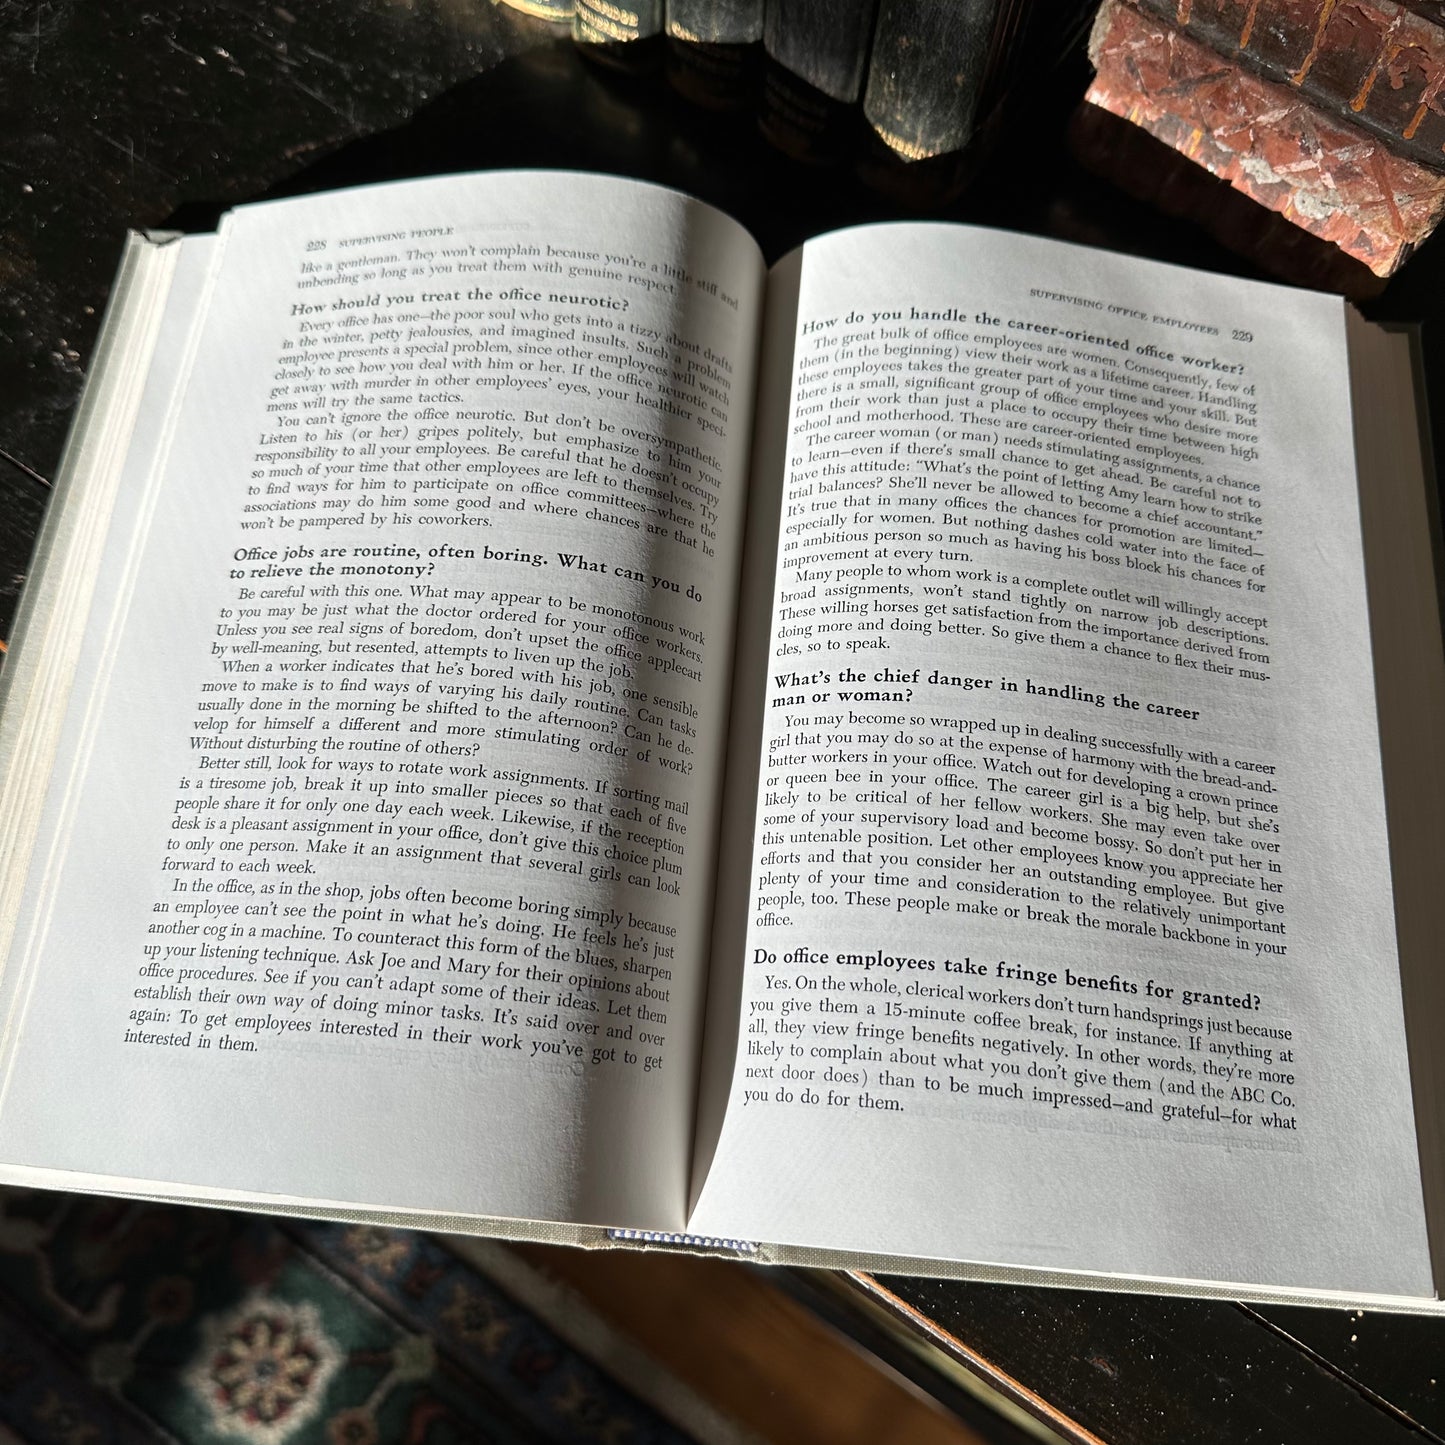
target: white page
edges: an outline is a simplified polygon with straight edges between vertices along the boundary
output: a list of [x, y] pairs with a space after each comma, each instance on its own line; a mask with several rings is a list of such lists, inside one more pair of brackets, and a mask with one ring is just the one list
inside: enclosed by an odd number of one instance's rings
[[1404, 1051], [1354, 480], [1342, 308], [1338, 301], [965, 228], [868, 228], [810, 243], [804, 255], [737, 1065], [720, 1145], [690, 1225], [695, 1231], [819, 1247], [1127, 1274], [1406, 1293], [1431, 1290]]
[[[128, 571], [129, 534], [113, 536], [68, 736], [82, 767], [58, 773], [39, 856], [58, 838], [55, 866], [34, 876], [7, 981], [25, 1001], [0, 1116], [0, 1155], [8, 1164], [297, 1199], [665, 1228], [681, 1223], [728, 671], [761, 261], [746, 233], [713, 211], [655, 187], [542, 172], [429, 181], [247, 208], [227, 220], [217, 281], [172, 454], [145, 506], [129, 498], [139, 565]], [[108, 650], [97, 645], [109, 611], [125, 619]]]

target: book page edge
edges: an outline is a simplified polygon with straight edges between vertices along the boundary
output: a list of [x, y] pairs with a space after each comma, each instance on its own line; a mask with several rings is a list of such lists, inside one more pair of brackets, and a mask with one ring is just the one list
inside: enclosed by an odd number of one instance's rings
[[1405, 1023], [1428, 1241], [1437, 1292], [1445, 1281], [1445, 1068], [1438, 1045], [1445, 1030], [1445, 983], [1437, 963], [1445, 953], [1445, 907], [1440, 890], [1440, 865], [1445, 856], [1445, 765], [1438, 743], [1445, 734], [1445, 651], [1442, 647], [1438, 577], [1440, 524], [1431, 502], [1428, 448], [1417, 391], [1420, 375], [1411, 333], [1374, 328], [1352, 311], [1347, 312], [1365, 560], [1369, 597]]

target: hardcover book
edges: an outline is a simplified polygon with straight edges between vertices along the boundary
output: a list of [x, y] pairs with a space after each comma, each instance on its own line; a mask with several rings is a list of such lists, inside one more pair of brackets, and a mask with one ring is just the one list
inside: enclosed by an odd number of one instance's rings
[[696, 200], [639, 183], [571, 173], [497, 173], [380, 186], [239, 208], [213, 236], [135, 238], [128, 247], [6, 668], [0, 727], [0, 1175], [5, 1181], [598, 1245], [669, 1240], [781, 1262], [875, 1264], [937, 1274], [1433, 1308], [1440, 1195], [1440, 727], [1445, 686], [1409, 337], [1365, 325], [1337, 299], [958, 225], [892, 224], [821, 236], [769, 269], [742, 227]]
[[[1398, 95], [1403, 80], [1391, 70], [1386, 84], [1378, 57], [1368, 68], [1369, 77], [1382, 76], [1379, 88], [1362, 87], [1353, 101], [1330, 104], [1318, 93], [1323, 78], [1339, 75], [1331, 60], [1353, 57], [1352, 52], [1324, 53], [1332, 5], [1287, 5], [1296, 22], [1306, 9], [1319, 12], [1315, 47], [1290, 79], [1311, 75], [1316, 83], [1290, 84], [1253, 52], [1222, 45], [1215, 22], [1227, 6], [1178, 7], [1189, 23], [1155, 13], [1175, 7], [1147, 0], [1143, 10], [1126, 0], [1104, 0], [1096, 17], [1088, 49], [1097, 73], [1085, 99], [1139, 126], [1250, 198], [1384, 276], [1392, 275], [1430, 235], [1445, 210], [1445, 179], [1438, 156], [1422, 164], [1419, 150], [1379, 127], [1361, 129], [1366, 95]], [[1300, 33], [1253, 5], [1238, 6], [1242, 40], [1273, 54], [1269, 41]], [[1345, 34], [1360, 38], [1360, 5], [1339, 10]], [[1433, 115], [1423, 99], [1414, 119]], [[1437, 82], [1429, 83], [1426, 98], [1433, 105]], [[1402, 44], [1390, 51], [1414, 54]], [[1402, 59], [1402, 73], [1415, 73]]]
[[1436, 170], [1445, 168], [1445, 33], [1439, 6], [1386, 0], [1182, 0], [1138, 0], [1141, 6], [1203, 42], [1221, 57], [1235, 59], [1269, 80], [1297, 91], [1313, 104], [1381, 139], [1394, 153]]

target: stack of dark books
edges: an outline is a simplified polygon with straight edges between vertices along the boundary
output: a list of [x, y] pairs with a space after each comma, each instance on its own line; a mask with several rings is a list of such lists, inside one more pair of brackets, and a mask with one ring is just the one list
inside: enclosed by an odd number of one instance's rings
[[666, 36], [669, 77], [684, 95], [715, 108], [758, 107], [762, 130], [776, 145], [801, 159], [831, 162], [866, 157], [875, 163], [931, 166], [974, 147], [1018, 74], [1053, 50], [1048, 36], [1067, 34], [1085, 9], [1074, 0], [1046, 20], [1023, 0], [980, 0], [964, 6], [952, 0], [569, 0], [507, 0], [520, 8], [571, 17], [572, 35], [588, 52], [622, 69], [644, 69], [652, 56], [633, 42]]

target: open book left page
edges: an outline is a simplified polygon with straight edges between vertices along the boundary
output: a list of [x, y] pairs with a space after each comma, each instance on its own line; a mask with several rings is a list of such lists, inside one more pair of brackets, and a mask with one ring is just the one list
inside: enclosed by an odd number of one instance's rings
[[664, 190], [604, 178], [538, 173], [425, 181], [244, 208], [212, 240], [187, 244], [155, 348], [154, 384], [129, 420], [135, 445], [94, 567], [61, 550], [51, 564], [71, 587], [94, 587], [59, 739], [9, 945], [0, 1157], [10, 1178], [52, 1171], [166, 1192], [672, 1229], [683, 1220], [763, 263], [752, 240], [726, 217]]

